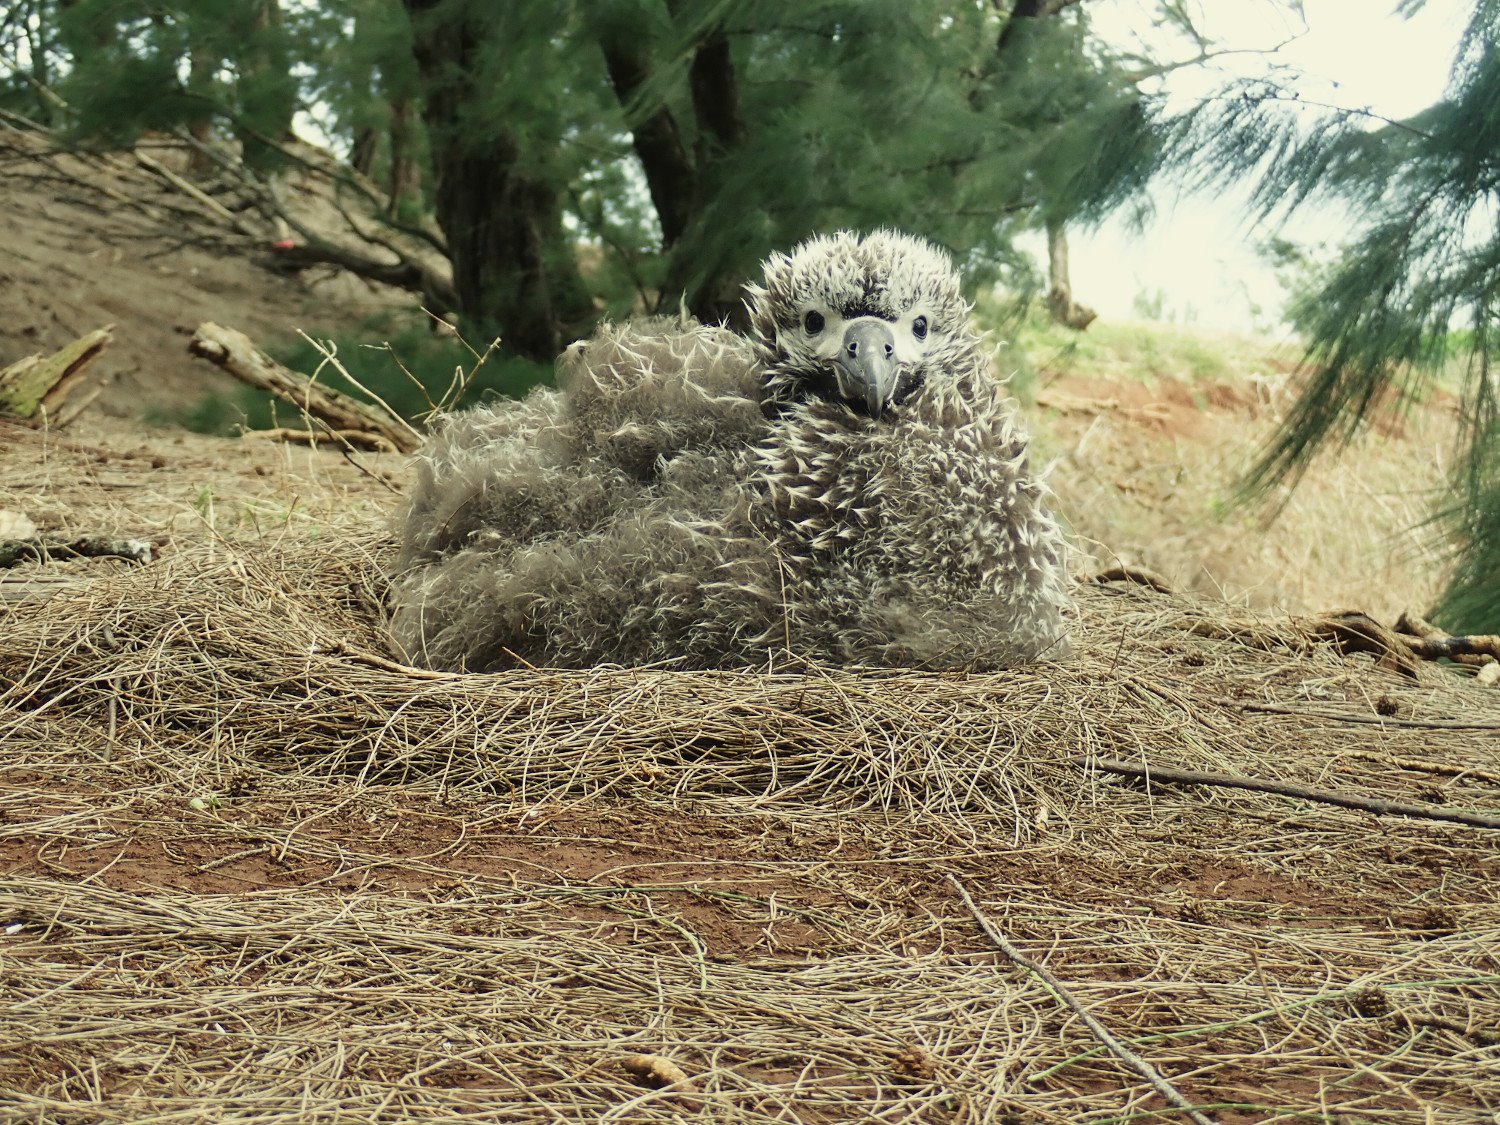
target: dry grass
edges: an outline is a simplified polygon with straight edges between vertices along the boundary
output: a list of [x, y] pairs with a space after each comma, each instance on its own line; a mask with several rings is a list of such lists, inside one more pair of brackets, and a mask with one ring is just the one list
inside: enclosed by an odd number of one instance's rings
[[[1270, 650], [1195, 636], [1202, 609], [1156, 595], [1096, 590], [1082, 600], [1083, 657], [1067, 668], [979, 677], [831, 672], [688, 674], [631, 670], [474, 677], [419, 675], [388, 665], [370, 603], [382, 547], [350, 531], [336, 556], [303, 543], [187, 549], [166, 563], [110, 577], [9, 621], [0, 642], [7, 840], [32, 842], [38, 866], [2, 884], [9, 1030], [0, 1058], [17, 1121], [681, 1120], [1127, 1120], [1153, 1116], [1154, 1098], [1037, 985], [996, 960], [936, 873], [959, 873], [1012, 936], [1062, 976], [1086, 1006], [1222, 1120], [1465, 1120], [1500, 1105], [1500, 1077], [1483, 1079], [1500, 1019], [1500, 917], [1490, 836], [1243, 795], [1133, 789], [1067, 762], [1094, 753], [1294, 779], [1362, 792], [1494, 806], [1492, 786], [1389, 767], [1360, 753], [1480, 767], [1493, 758], [1494, 734], [1245, 713], [1241, 703], [1279, 702], [1320, 714], [1370, 716], [1376, 695], [1396, 700], [1401, 722], [1456, 715], [1500, 728], [1494, 696], [1432, 672], [1418, 685], [1308, 645], [1287, 621], [1259, 624]], [[655, 859], [603, 880], [571, 880], [518, 860], [503, 873], [464, 872], [455, 845], [414, 854], [324, 833], [318, 823], [349, 801], [400, 803], [435, 794], [461, 824], [548, 822], [554, 832], [604, 810], [627, 816], [643, 838], [686, 821], [730, 843], [774, 831], [837, 834], [849, 856], [793, 844], [760, 856]], [[318, 876], [216, 894], [164, 888], [93, 858], [102, 849], [140, 860], [142, 838], [196, 841], [200, 876], [242, 864], [245, 851]], [[723, 945], [701, 928], [708, 908], [771, 933], [795, 920], [802, 948]], [[695, 1083], [692, 1093], [636, 1087], [618, 1060], [641, 1050], [673, 1058]], [[234, 812], [248, 789], [295, 797], [292, 823]]]
[[1343, 451], [1322, 454], [1299, 486], [1258, 507], [1234, 506], [1234, 487], [1293, 399], [1289, 376], [1192, 383], [1182, 374], [1141, 382], [1064, 382], [1041, 399], [1065, 408], [1035, 412], [1041, 453], [1057, 461], [1053, 479], [1060, 505], [1081, 543], [1086, 568], [1104, 567], [1122, 561], [1156, 570], [1177, 587], [1245, 606], [1306, 613], [1355, 606], [1387, 621], [1407, 610], [1428, 611], [1444, 584], [1450, 563], [1447, 545], [1428, 520], [1441, 498], [1457, 429], [1451, 401], [1441, 396], [1401, 417], [1391, 417]]
[[[0, 503], [111, 530], [159, 528], [169, 557], [142, 569], [91, 564], [88, 579], [44, 603], [0, 604], [0, 1120], [14, 1122], [741, 1121], [1126, 1122], [1175, 1118], [1055, 997], [995, 953], [944, 878], [956, 875], [1015, 944], [1056, 973], [1084, 1006], [1217, 1121], [1472, 1122], [1500, 1113], [1500, 920], [1495, 833], [1228, 790], [1144, 786], [1095, 772], [1075, 757], [1102, 756], [1247, 774], [1394, 799], [1493, 811], [1500, 695], [1433, 667], [1411, 681], [1313, 643], [1291, 619], [1247, 613], [1129, 588], [1082, 590], [1074, 664], [985, 676], [853, 672], [811, 667], [714, 674], [622, 669], [461, 677], [407, 670], [391, 661], [379, 624], [382, 487], [331, 453], [262, 463], [205, 442], [182, 447], [176, 474], [110, 453], [110, 488], [76, 474], [95, 453], [51, 447], [43, 486], [34, 454], [16, 458]], [[624, 1063], [638, 1053], [667, 1057], [689, 1077], [677, 1089], [640, 1086]], [[269, 521], [270, 482], [299, 499]]]

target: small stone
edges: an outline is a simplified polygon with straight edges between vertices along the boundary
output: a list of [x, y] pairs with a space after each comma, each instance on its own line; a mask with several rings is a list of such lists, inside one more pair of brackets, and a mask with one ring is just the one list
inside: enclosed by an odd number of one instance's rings
[[36, 536], [38, 530], [35, 524], [23, 513], [6, 509], [0, 509], [0, 540], [16, 540], [29, 539]]

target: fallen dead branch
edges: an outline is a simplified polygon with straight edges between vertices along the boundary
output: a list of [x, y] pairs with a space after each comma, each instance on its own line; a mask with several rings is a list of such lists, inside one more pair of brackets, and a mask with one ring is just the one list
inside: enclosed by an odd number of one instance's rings
[[79, 575], [46, 571], [27, 573], [23, 575], [0, 574], [0, 603], [39, 602], [77, 588], [89, 579]]
[[1434, 624], [1412, 611], [1408, 610], [1399, 616], [1394, 626], [1396, 632], [1410, 636], [1424, 638], [1444, 637], [1449, 636], [1446, 632]]
[[[1293, 619], [1304, 639], [1267, 629], [1261, 623], [1200, 615], [1189, 618], [1183, 626], [1189, 633], [1218, 640], [1231, 640], [1251, 647], [1268, 650], [1305, 648], [1307, 641], [1328, 643], [1345, 654], [1366, 653], [1374, 656], [1377, 666], [1415, 679], [1423, 661], [1446, 659], [1472, 664], [1489, 664], [1500, 660], [1500, 635], [1452, 636], [1436, 631], [1417, 636], [1385, 626], [1361, 611], [1337, 611]], [[1125, 568], [1115, 568], [1089, 580], [1099, 582], [1126, 580], [1170, 594], [1170, 589], [1156, 583], [1148, 572], [1132, 572]]]
[[412, 257], [404, 256], [395, 262], [382, 261], [373, 255], [317, 237], [304, 225], [298, 224], [301, 241], [262, 257], [260, 265], [282, 274], [293, 274], [315, 266], [325, 265], [341, 269], [364, 279], [407, 290], [418, 295], [423, 306], [447, 313], [457, 306], [456, 292], [447, 278]]
[[1443, 777], [1479, 780], [1492, 784], [1500, 785], [1500, 773], [1469, 766], [1460, 766], [1439, 762], [1432, 762], [1365, 751], [1349, 750], [1346, 755], [1360, 760], [1377, 763], [1408, 771], [1426, 773]]
[[1405, 674], [1414, 674], [1415, 665], [1410, 658], [1429, 661], [1445, 659], [1463, 663], [1483, 665], [1500, 661], [1500, 635], [1452, 635], [1411, 614], [1403, 615], [1391, 629], [1357, 610], [1322, 615], [1309, 620], [1315, 634], [1333, 640], [1344, 651], [1363, 651], [1375, 654], [1378, 659], [1388, 661]]
[[333, 429], [299, 429], [286, 427], [264, 430], [248, 430], [241, 436], [248, 440], [262, 440], [313, 446], [323, 443], [348, 446], [370, 452], [400, 452], [384, 435], [363, 430]]
[[1244, 789], [1370, 812], [1379, 815], [1395, 815], [1500, 830], [1500, 815], [1461, 812], [1436, 807], [1317, 789], [1291, 783], [1205, 771], [1132, 763], [1100, 758], [1076, 758], [1075, 763], [1112, 773], [1144, 779], [1150, 783], [1189, 784]]
[[1404, 637], [1360, 611], [1341, 611], [1304, 618], [1305, 627], [1314, 638], [1332, 643], [1341, 651], [1347, 653], [1365, 652], [1374, 655], [1378, 666], [1396, 671], [1414, 679], [1420, 666], [1417, 652], [1412, 646], [1414, 638]]
[[134, 152], [136, 160], [171, 186], [197, 203], [238, 232], [252, 238], [259, 234], [248, 224], [200, 189], [163, 165], [138, 147]]
[[48, 356], [36, 354], [17, 361], [0, 370], [0, 412], [27, 419], [44, 417], [51, 426], [67, 426], [103, 389], [104, 381], [93, 377], [91, 366], [106, 349], [112, 337], [114, 325], [108, 325], [75, 340]]
[[1500, 660], [1500, 635], [1448, 635], [1440, 637], [1422, 638], [1409, 637], [1404, 639], [1413, 653], [1427, 660], [1446, 659], [1457, 659], [1461, 657], [1481, 657], [1488, 658], [1487, 662]]
[[208, 360], [243, 382], [271, 393], [294, 406], [307, 417], [318, 420], [336, 433], [359, 432], [368, 434], [400, 452], [413, 452], [420, 443], [420, 435], [404, 422], [336, 391], [322, 387], [296, 372], [292, 371], [257, 349], [248, 337], [237, 331], [207, 321], [198, 327], [189, 346], [192, 353]]
[[1065, 414], [1100, 414], [1120, 409], [1123, 403], [1117, 398], [1080, 397], [1053, 390], [1049, 390], [1036, 395], [1035, 402], [1038, 407]]
[[469, 673], [451, 672], [434, 670], [407, 665], [375, 654], [353, 650], [341, 643], [337, 643], [316, 651], [320, 654], [344, 656], [349, 659], [373, 668], [396, 673], [403, 676], [420, 680], [461, 681], [469, 678]]
[[1244, 711], [1353, 724], [1422, 730], [1477, 731], [1500, 731], [1500, 723], [1495, 722], [1440, 719], [1408, 719], [1400, 717], [1336, 711], [1323, 708], [1291, 706], [1276, 704], [1244, 703], [1239, 706]]
[[1180, 1110], [1196, 1125], [1214, 1125], [1213, 1121], [1182, 1095], [1160, 1071], [1123, 1043], [1080, 1003], [1055, 975], [1038, 962], [1031, 960], [1009, 941], [996, 925], [981, 909], [961, 882], [950, 872], [945, 877], [991, 942], [1012, 962], [1036, 976], [1056, 999], [1078, 1016], [1108, 1050], [1148, 1082], [1167, 1102]]
[[1174, 588], [1167, 579], [1155, 572], [1145, 568], [1120, 565], [1103, 570], [1088, 577], [1085, 581], [1096, 584], [1106, 584], [1114, 582], [1126, 582], [1152, 589], [1160, 593], [1171, 594], [1175, 592]]
[[[300, 173], [319, 184], [318, 193], [341, 213], [345, 226], [331, 236], [300, 219], [296, 208], [285, 205], [274, 182], [253, 172], [234, 152], [221, 145], [200, 143], [186, 128], [173, 131], [174, 141], [158, 141], [153, 147], [191, 151], [197, 158], [216, 167], [248, 206], [234, 211], [145, 151], [152, 143], [144, 140], [133, 150], [134, 163], [120, 156], [67, 150], [66, 143], [41, 124], [6, 111], [0, 118], [9, 125], [0, 145], [20, 152], [92, 196], [103, 196], [159, 221], [164, 207], [156, 192], [142, 194], [140, 182], [167, 183], [184, 205], [168, 203], [205, 242], [237, 254], [270, 242], [278, 225], [296, 232], [295, 243], [258, 257], [260, 266], [281, 274], [294, 274], [311, 267], [326, 266], [378, 283], [395, 286], [421, 296], [422, 304], [447, 311], [456, 307], [455, 289], [442, 258], [446, 253], [442, 236], [419, 225], [401, 223], [388, 215], [389, 201], [349, 169], [308, 144], [280, 144], [275, 138], [258, 136], [259, 142], [275, 149]], [[370, 229], [365, 229], [338, 197], [353, 190]], [[49, 90], [46, 95], [60, 106], [67, 104]], [[94, 169], [109, 171], [111, 176], [87, 175]], [[123, 192], [112, 180], [132, 189]]]
[[151, 562], [153, 555], [153, 546], [149, 540], [89, 536], [69, 539], [42, 537], [0, 541], [0, 568], [11, 567], [23, 562], [48, 562], [87, 558], [117, 557], [140, 563]]

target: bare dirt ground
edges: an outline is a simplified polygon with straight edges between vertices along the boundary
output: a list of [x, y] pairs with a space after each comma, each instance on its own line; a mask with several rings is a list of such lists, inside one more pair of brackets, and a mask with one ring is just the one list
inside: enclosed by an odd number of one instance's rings
[[[83, 157], [46, 150], [46, 142], [0, 125], [0, 365], [32, 353], [51, 351], [104, 324], [117, 324], [114, 342], [99, 364], [110, 383], [95, 406], [103, 413], [136, 419], [152, 408], [167, 411], [189, 407], [208, 390], [228, 390], [235, 385], [212, 366], [189, 355], [186, 342], [200, 322], [216, 320], [259, 338], [292, 336], [298, 326], [314, 332], [330, 325], [353, 325], [403, 302], [402, 294], [328, 270], [311, 270], [293, 278], [263, 267], [275, 257], [272, 229], [258, 231], [246, 216], [247, 235], [228, 228], [217, 215], [126, 154]], [[287, 205], [310, 218], [327, 207], [327, 192], [295, 170], [285, 178]], [[175, 149], [142, 145], [149, 159], [186, 168]]]
[[[1182, 1119], [1045, 985], [1001, 954], [949, 880], [958, 880], [990, 922], [1213, 1121], [1461, 1122], [1500, 1121], [1500, 863], [1496, 829], [1436, 818], [1500, 816], [1500, 694], [1435, 665], [1406, 677], [1321, 643], [1285, 614], [1119, 585], [1080, 587], [1074, 663], [984, 676], [804, 669], [708, 674], [622, 669], [451, 677], [398, 663], [380, 624], [387, 520], [407, 476], [400, 457], [328, 452], [156, 430], [96, 413], [63, 434], [0, 423], [0, 510], [23, 512], [44, 530], [150, 539], [156, 561], [26, 564], [0, 574], [0, 1120], [22, 1122], [622, 1121], [1115, 1123]], [[1055, 482], [1097, 540], [1132, 527], [1150, 549], [1149, 517], [1188, 536], [1201, 515], [1174, 506], [1173, 457], [1203, 467], [1263, 418], [1245, 401], [1155, 427], [1153, 398], [1081, 382], [1039, 422], [1060, 461]], [[1206, 770], [1410, 806], [1405, 816], [1332, 805], [1319, 798], [1129, 779], [1100, 767], [1104, 759]], [[673, 1086], [640, 1078], [634, 1054], [671, 1059], [684, 1079]], [[1255, 552], [1243, 528], [1225, 526], [1222, 540]]]

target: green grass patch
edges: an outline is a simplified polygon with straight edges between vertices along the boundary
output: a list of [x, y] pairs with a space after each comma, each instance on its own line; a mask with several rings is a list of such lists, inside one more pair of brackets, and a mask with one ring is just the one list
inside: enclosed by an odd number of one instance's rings
[[[367, 322], [355, 330], [310, 331], [313, 342], [300, 337], [267, 340], [263, 347], [275, 360], [290, 369], [316, 379], [319, 384], [376, 406], [382, 401], [408, 421], [419, 422], [436, 406], [466, 406], [498, 396], [520, 397], [553, 379], [553, 367], [494, 351], [480, 363], [476, 353], [484, 354], [486, 343], [473, 341], [473, 351], [461, 338], [433, 333], [429, 317], [415, 312]], [[244, 431], [302, 424], [295, 408], [247, 385], [227, 392], [209, 391], [185, 408], [147, 410], [143, 418], [150, 425], [174, 426], [209, 435], [232, 436]], [[320, 346], [335, 355], [339, 365], [330, 362]]]
[[[289, 368], [317, 378], [319, 382], [366, 402], [382, 401], [408, 420], [419, 421], [438, 406], [464, 406], [496, 396], [522, 397], [535, 386], [552, 382], [554, 368], [495, 350], [480, 364], [478, 354], [483, 354], [488, 342], [463, 340], [451, 335], [433, 333], [429, 317], [415, 313], [383, 321], [370, 322], [357, 331], [308, 332], [315, 344], [301, 337], [267, 345], [268, 353]], [[318, 347], [331, 351], [352, 379], [347, 379]], [[251, 416], [255, 425], [263, 424], [259, 417]]]
[[[1284, 368], [1298, 358], [1297, 344], [1215, 331], [1195, 326], [1151, 321], [1096, 321], [1081, 332], [1052, 322], [1044, 307], [1035, 302], [1019, 310], [1002, 296], [983, 296], [975, 303], [975, 321], [1003, 342], [999, 368], [1016, 371], [1024, 392], [1030, 392], [1033, 384], [1063, 373], [1085, 378], [1154, 380], [1169, 378], [1185, 382], [1230, 380]], [[1016, 396], [1025, 400], [1030, 394], [1018, 391]]]

